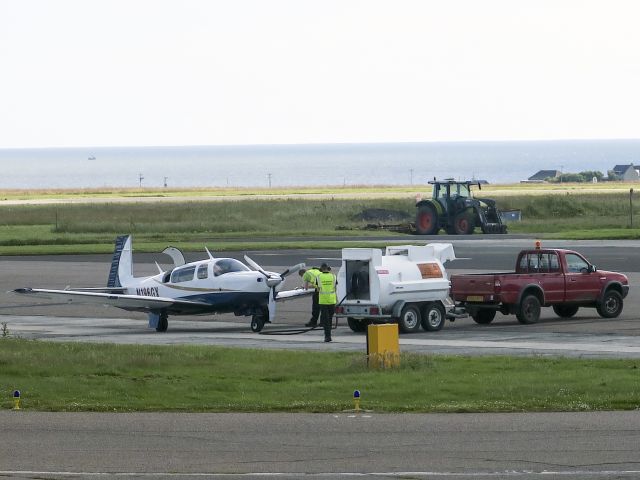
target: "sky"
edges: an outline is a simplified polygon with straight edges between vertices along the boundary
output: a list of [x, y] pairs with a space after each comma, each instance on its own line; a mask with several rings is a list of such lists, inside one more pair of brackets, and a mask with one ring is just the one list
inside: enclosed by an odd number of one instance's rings
[[141, 0], [0, 0], [0, 148], [405, 142], [640, 138], [640, 2], [631, 0]]

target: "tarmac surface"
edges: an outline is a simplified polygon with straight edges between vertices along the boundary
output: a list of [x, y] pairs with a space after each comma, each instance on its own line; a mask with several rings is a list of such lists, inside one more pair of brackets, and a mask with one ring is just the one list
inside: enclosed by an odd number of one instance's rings
[[373, 412], [340, 412], [333, 414], [195, 414], [149, 413], [114, 414], [102, 413], [49, 413], [0, 411], [3, 440], [0, 444], [0, 478], [34, 479], [111, 478], [134, 479], [138, 478], [177, 479], [185, 478], [222, 479], [242, 478], [323, 479], [367, 478], [378, 479], [583, 479], [640, 478], [640, 415], [636, 412], [465, 414], [377, 414]]

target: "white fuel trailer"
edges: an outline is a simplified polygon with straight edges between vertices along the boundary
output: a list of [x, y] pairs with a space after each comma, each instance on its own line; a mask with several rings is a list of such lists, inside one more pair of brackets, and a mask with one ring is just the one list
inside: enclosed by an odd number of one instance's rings
[[450, 243], [433, 243], [422, 246], [405, 245], [401, 246], [387, 246], [383, 256], [381, 249], [369, 248], [342, 248], [342, 261], [338, 276], [336, 317], [346, 317], [350, 328], [356, 332], [364, 331], [369, 323], [397, 322], [401, 332], [408, 333], [418, 331], [421, 325], [426, 331], [436, 331], [442, 328], [446, 320], [447, 310], [453, 307], [453, 303], [449, 298], [450, 283], [443, 264], [456, 258], [453, 247]]

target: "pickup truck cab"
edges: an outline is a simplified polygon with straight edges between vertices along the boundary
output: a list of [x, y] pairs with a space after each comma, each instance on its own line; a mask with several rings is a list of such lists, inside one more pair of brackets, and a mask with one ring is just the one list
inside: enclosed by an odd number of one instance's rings
[[541, 307], [551, 307], [558, 316], [568, 318], [576, 314], [580, 307], [595, 308], [602, 318], [615, 318], [623, 311], [623, 299], [628, 295], [629, 285], [627, 276], [620, 273], [599, 270], [578, 252], [561, 249], [537, 249], [523, 250], [518, 255], [515, 272], [505, 273], [473, 274], [459, 274], [451, 276], [451, 297], [460, 306], [478, 323], [485, 324], [492, 322], [497, 311], [506, 314], [515, 314], [521, 323], [528, 324], [537, 322], [540, 316]]

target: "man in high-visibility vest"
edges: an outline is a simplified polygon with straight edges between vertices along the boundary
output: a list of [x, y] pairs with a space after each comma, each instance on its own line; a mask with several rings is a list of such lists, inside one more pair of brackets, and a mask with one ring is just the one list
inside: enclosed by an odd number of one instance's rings
[[330, 271], [330, 267], [324, 262], [320, 268], [321, 273], [316, 278], [316, 283], [318, 291], [318, 299], [320, 310], [320, 317], [321, 323], [324, 329], [324, 342], [331, 342], [331, 334], [332, 320], [334, 313], [337, 300], [336, 288], [337, 282], [336, 276]]
[[321, 273], [319, 267], [313, 267], [307, 270], [303, 269], [299, 269], [299, 274], [302, 278], [304, 290], [312, 288], [314, 289], [312, 296], [312, 309], [310, 321], [305, 324], [306, 327], [316, 327], [317, 325], [320, 311], [318, 301], [318, 290], [316, 284], [316, 277]]

